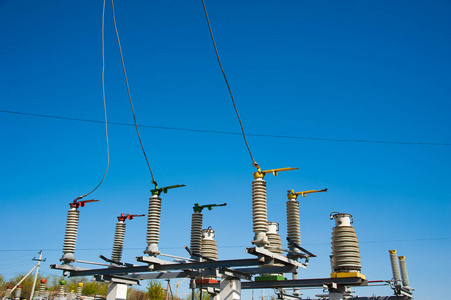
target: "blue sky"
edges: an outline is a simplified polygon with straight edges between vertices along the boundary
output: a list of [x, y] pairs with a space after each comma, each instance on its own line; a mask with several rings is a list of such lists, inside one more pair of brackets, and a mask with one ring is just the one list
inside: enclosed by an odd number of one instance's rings
[[[267, 175], [269, 220], [279, 222], [283, 241], [286, 235], [285, 212], [286, 191], [329, 188], [329, 192], [301, 198], [301, 239], [306, 248], [319, 255], [302, 274], [302, 278], [325, 277], [329, 272], [330, 239], [333, 222], [328, 219], [331, 211], [352, 213], [361, 246], [362, 272], [371, 280], [392, 278], [387, 249], [395, 249], [407, 259], [412, 286], [416, 288], [416, 299], [426, 299], [432, 289], [438, 298], [449, 277], [449, 227], [450, 137], [451, 3], [445, 1], [206, 1], [220, 56], [247, 133], [296, 137], [247, 136], [253, 155], [262, 168], [299, 167], [299, 171], [281, 173], [277, 178]], [[2, 43], [0, 51], [0, 131], [2, 138], [0, 149], [0, 189], [4, 229], [0, 233], [0, 273], [10, 277], [30, 269], [34, 252], [43, 249], [47, 260], [42, 270], [46, 274], [60, 274], [47, 267], [61, 256], [66, 213], [72, 199], [91, 190], [102, 177], [106, 162], [104, 128], [102, 124], [14, 114], [18, 112], [103, 121], [101, 78], [101, 1], [56, 2], [52, 1], [0, 1], [0, 23]], [[201, 1], [116, 1], [115, 12], [138, 124], [177, 128], [222, 131], [239, 133], [240, 129], [212, 47]], [[216, 229], [220, 258], [243, 258], [252, 238], [251, 213], [251, 185], [253, 168], [241, 136], [233, 135], [141, 127], [141, 136], [157, 180], [161, 186], [184, 183], [187, 187], [164, 194], [160, 248], [169, 254], [186, 255], [183, 246], [189, 244], [189, 225], [193, 203], [228, 203], [227, 207], [205, 212], [205, 225]], [[116, 218], [121, 213], [145, 214], [151, 187], [150, 177], [133, 127], [109, 124], [110, 168], [104, 183], [91, 197], [102, 200], [82, 208], [76, 258], [96, 261], [99, 254], [110, 255]], [[112, 122], [133, 123], [111, 16], [111, 6], [108, 2], [105, 23], [105, 82], [108, 119]], [[124, 258], [132, 262], [145, 248], [146, 221], [142, 218], [128, 221]], [[390, 295], [389, 288], [358, 289], [359, 295]], [[391, 143], [331, 141], [326, 139], [380, 141]]]

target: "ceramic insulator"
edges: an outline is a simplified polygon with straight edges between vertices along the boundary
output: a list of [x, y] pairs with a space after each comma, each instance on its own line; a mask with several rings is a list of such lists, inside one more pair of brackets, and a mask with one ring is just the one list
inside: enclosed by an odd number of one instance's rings
[[20, 287], [16, 289], [15, 294], [15, 298], [19, 298], [20, 299], [22, 292], [22, 288]]
[[268, 222], [268, 232], [266, 233], [269, 243], [268, 250], [276, 254], [282, 255], [283, 253], [282, 248], [282, 244], [281, 240], [280, 235], [277, 231], [278, 227], [278, 223], [274, 222]]
[[[286, 205], [287, 215], [287, 235], [292, 241], [298, 245], [302, 244], [301, 243], [300, 226], [299, 201], [292, 199], [288, 200]], [[289, 248], [291, 251], [299, 253], [302, 252], [297, 248], [290, 245]]]
[[[200, 212], [195, 212], [192, 214], [191, 229], [190, 249], [192, 253], [201, 254], [202, 234], [203, 214]], [[191, 257], [194, 259], [198, 259], [198, 257]]]
[[202, 235], [201, 254], [204, 256], [213, 260], [218, 260], [218, 253], [216, 241], [214, 239], [215, 233], [214, 235], [214, 230], [210, 228], [202, 230]]
[[161, 206], [161, 199], [157, 195], [153, 195], [153, 196], [149, 198], [149, 204], [147, 226], [147, 240], [148, 248], [143, 252], [150, 254], [150, 255], [159, 254], [158, 246], [160, 230]]
[[405, 258], [404, 256], [398, 256], [401, 273], [402, 281], [404, 287], [410, 289], [409, 282], [408, 274], [407, 269]]
[[332, 252], [333, 258], [332, 263], [334, 272], [340, 273], [341, 272], [350, 272], [355, 271], [360, 272], [361, 268], [361, 265], [359, 253], [359, 248], [356, 233], [354, 227], [350, 225], [350, 219], [352, 216], [348, 214], [336, 214], [334, 217], [337, 225], [333, 228], [332, 239]]
[[40, 297], [44, 297], [46, 284], [45, 283], [41, 283], [38, 296]]
[[111, 259], [118, 262], [121, 260], [123, 248], [125, 233], [126, 225], [124, 221], [120, 221], [116, 223], [116, 225], [115, 234]]
[[66, 225], [64, 242], [63, 247], [63, 257], [59, 259], [67, 263], [75, 261], [74, 255], [75, 251], [79, 219], [79, 211], [75, 208], [71, 208], [68, 212]]
[[259, 246], [263, 246], [268, 244], [266, 233], [268, 231], [267, 210], [266, 181], [261, 178], [256, 178], [252, 183], [252, 202], [253, 224], [254, 239], [253, 244]]
[[62, 296], [63, 298], [65, 293], [64, 289], [64, 285], [60, 285], [58, 293], [58, 297], [62, 298]]
[[389, 250], [393, 276], [394, 281], [394, 285], [398, 287], [401, 286], [401, 278], [400, 271], [397, 259], [396, 250]]

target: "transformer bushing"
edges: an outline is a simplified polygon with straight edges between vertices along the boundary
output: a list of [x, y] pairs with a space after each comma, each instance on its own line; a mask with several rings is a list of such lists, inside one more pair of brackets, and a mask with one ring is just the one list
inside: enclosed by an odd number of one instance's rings
[[283, 255], [281, 238], [280, 237], [280, 233], [279, 235], [278, 230], [279, 224], [276, 222], [268, 222], [268, 230], [266, 234], [269, 242], [269, 246], [267, 246], [268, 250], [276, 254]]
[[202, 256], [204, 256], [213, 260], [218, 260], [218, 254], [217, 245], [215, 239], [215, 232], [212, 228], [211, 226], [206, 229], [202, 229], [202, 237], [201, 252]]
[[343, 273], [360, 272], [361, 268], [361, 265], [359, 253], [359, 248], [356, 233], [351, 221], [352, 215], [345, 213], [333, 212], [330, 217], [335, 219], [335, 227], [333, 228], [332, 239], [332, 267], [334, 273]]

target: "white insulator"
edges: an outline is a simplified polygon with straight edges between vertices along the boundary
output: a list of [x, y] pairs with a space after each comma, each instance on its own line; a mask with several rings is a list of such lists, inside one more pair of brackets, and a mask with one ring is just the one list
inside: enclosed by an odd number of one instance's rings
[[62, 298], [62, 296], [63, 298], [65, 293], [64, 289], [64, 285], [60, 285], [58, 293], [58, 297]]
[[75, 253], [76, 242], [78, 229], [79, 217], [79, 211], [75, 208], [71, 208], [68, 212], [66, 226], [64, 242], [63, 247], [63, 256], [60, 260], [66, 262], [64, 263], [69, 263], [75, 261], [74, 253]]
[[[301, 243], [300, 227], [300, 223], [299, 202], [295, 199], [291, 199], [286, 202], [287, 218], [287, 235], [292, 241], [298, 245], [302, 244]], [[290, 245], [289, 248], [291, 251], [301, 253], [300, 249]]]
[[22, 292], [22, 288], [20, 287], [16, 289], [15, 294], [15, 298], [20, 299]]
[[278, 232], [278, 225], [280, 225], [276, 222], [268, 222], [268, 231], [266, 234], [269, 242], [269, 246], [267, 246], [268, 250], [276, 254], [282, 255], [283, 253], [282, 248], [282, 244], [281, 240], [280, 235]]
[[400, 271], [397, 259], [396, 250], [389, 250], [391, 266], [393, 275], [394, 285], [398, 287], [401, 286], [401, 278]]
[[[201, 254], [202, 234], [203, 214], [200, 212], [195, 211], [192, 215], [191, 228], [190, 249], [192, 253]], [[194, 257], [194, 256], [191, 258], [198, 259], [198, 257]]]
[[261, 178], [256, 178], [252, 183], [252, 202], [253, 224], [254, 239], [252, 243], [260, 247], [268, 244], [266, 233], [268, 230], [267, 212], [266, 181]]
[[111, 259], [118, 262], [121, 260], [123, 248], [125, 233], [126, 225], [124, 221], [120, 221], [116, 223], [116, 225], [115, 234]]
[[407, 269], [405, 258], [404, 256], [399, 256], [398, 258], [401, 271], [402, 282], [404, 287], [410, 290], [409, 281]]
[[215, 237], [214, 230], [210, 227], [207, 229], [202, 230], [202, 235], [201, 254], [204, 256], [213, 260], [218, 260], [218, 253], [216, 241], [215, 242], [214, 237]]
[[350, 219], [352, 216], [349, 214], [337, 214], [333, 216], [336, 222], [336, 226], [333, 228], [332, 239], [333, 271], [338, 273], [355, 271], [360, 272], [361, 269], [361, 265], [359, 253], [359, 248], [356, 233], [354, 227], [349, 225], [351, 224]]
[[39, 291], [39, 297], [44, 297], [46, 284], [45, 283], [41, 283]]
[[147, 226], [147, 240], [148, 248], [143, 252], [153, 255], [159, 254], [158, 246], [160, 230], [161, 206], [161, 199], [157, 195], [153, 195], [149, 200], [149, 204]]
[[82, 294], [82, 290], [83, 288], [82, 286], [78, 286], [77, 288], [76, 299], [80, 299]]

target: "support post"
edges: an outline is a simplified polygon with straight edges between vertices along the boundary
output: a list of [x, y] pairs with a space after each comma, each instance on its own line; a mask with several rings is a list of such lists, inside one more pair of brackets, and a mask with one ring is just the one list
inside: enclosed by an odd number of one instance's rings
[[107, 296], [106, 300], [126, 300], [127, 290], [127, 285], [118, 283], [110, 283], [108, 286], [107, 292]]
[[220, 285], [220, 291], [219, 298], [222, 300], [240, 300], [241, 298], [241, 283], [239, 279], [230, 277], [226, 277], [221, 280]]

